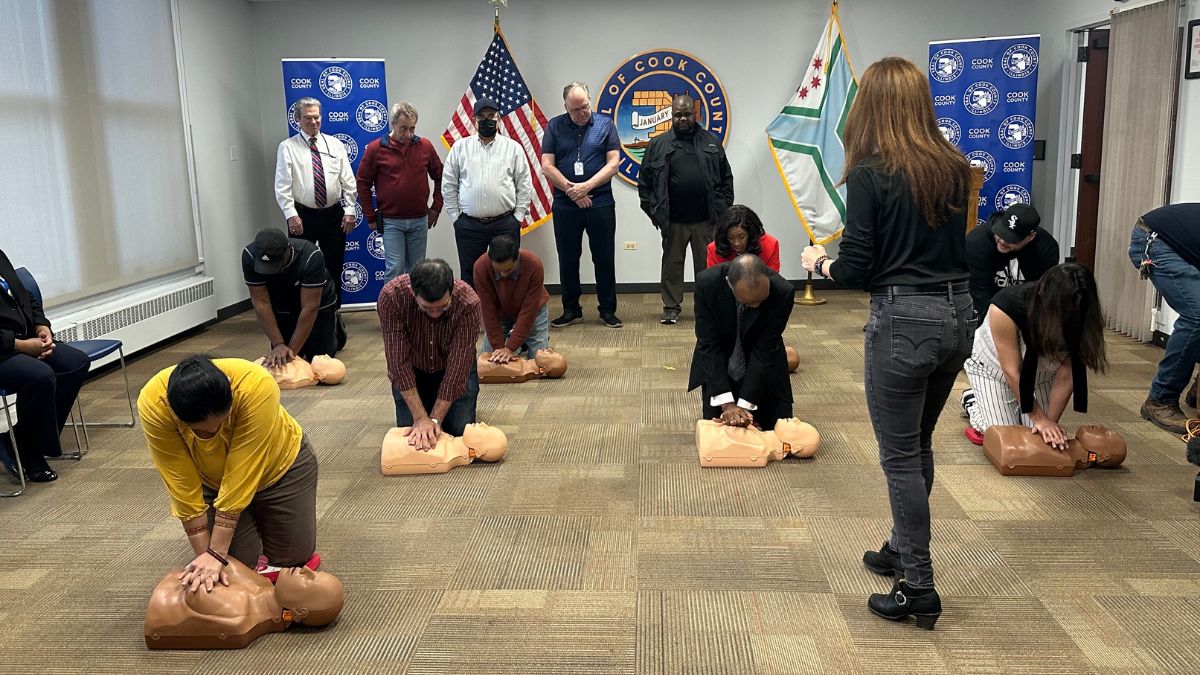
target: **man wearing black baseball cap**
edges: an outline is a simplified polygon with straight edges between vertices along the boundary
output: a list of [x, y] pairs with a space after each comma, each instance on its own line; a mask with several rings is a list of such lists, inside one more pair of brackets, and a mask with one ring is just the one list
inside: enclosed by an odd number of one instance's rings
[[1040, 216], [1032, 206], [1020, 202], [991, 215], [985, 225], [974, 228], [966, 237], [966, 253], [970, 276], [970, 291], [977, 317], [984, 317], [993, 296], [1002, 288], [1039, 279], [1048, 270], [1060, 262], [1060, 252], [1058, 243], [1049, 232], [1040, 227]]
[[287, 237], [281, 230], [269, 228], [259, 231], [252, 243], [243, 249], [242, 262], [244, 280], [248, 287], [258, 323], [268, 338], [271, 346], [264, 363], [268, 368], [282, 366], [298, 356], [310, 361], [317, 355], [335, 355], [339, 347], [336, 332], [336, 295], [321, 252], [313, 243], [306, 240]]
[[490, 98], [480, 98], [473, 104], [474, 120], [478, 133], [458, 140], [450, 149], [443, 168], [442, 181], [444, 208], [453, 223], [462, 280], [473, 286], [473, 267], [495, 236], [508, 235], [519, 243], [521, 226], [529, 211], [533, 190], [530, 166], [522, 145], [513, 139], [498, 133], [501, 116], [500, 104]]

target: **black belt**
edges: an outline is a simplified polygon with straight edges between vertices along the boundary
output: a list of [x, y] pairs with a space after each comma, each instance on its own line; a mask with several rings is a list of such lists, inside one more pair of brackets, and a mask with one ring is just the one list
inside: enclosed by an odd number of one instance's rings
[[474, 219], [482, 224], [489, 224], [506, 218], [514, 215], [514, 211], [512, 210], [496, 216], [484, 217], [477, 217], [466, 214], [468, 218]]
[[892, 285], [875, 287], [871, 289], [871, 295], [908, 296], [916, 295], [929, 296], [945, 295], [949, 296], [969, 292], [969, 284], [965, 281], [923, 285]]

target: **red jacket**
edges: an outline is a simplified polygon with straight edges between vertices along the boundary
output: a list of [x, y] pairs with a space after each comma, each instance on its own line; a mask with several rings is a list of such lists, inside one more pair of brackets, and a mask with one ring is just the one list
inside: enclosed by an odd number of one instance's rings
[[[369, 222], [375, 220], [376, 210], [372, 202], [371, 188], [375, 186], [375, 198], [380, 213], [389, 218], [413, 218], [426, 216], [431, 209], [441, 212], [443, 200], [441, 186], [443, 164], [429, 140], [415, 135], [412, 142], [399, 144], [388, 136], [369, 142], [365, 149], [356, 176], [358, 194], [364, 217]], [[433, 180], [433, 201], [430, 207], [430, 180]]]
[[[765, 232], [759, 240], [761, 251], [759, 255], [771, 270], [779, 272], [780, 268], [779, 247], [778, 240]], [[709, 242], [707, 249], [707, 268], [733, 259], [737, 256], [721, 257], [716, 253], [716, 242]]]

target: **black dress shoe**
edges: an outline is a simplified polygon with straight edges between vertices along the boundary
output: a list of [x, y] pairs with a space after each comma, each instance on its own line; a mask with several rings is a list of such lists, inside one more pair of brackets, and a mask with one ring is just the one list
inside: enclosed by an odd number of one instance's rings
[[912, 589], [901, 580], [896, 582], [891, 591], [885, 594], [871, 594], [867, 604], [871, 612], [883, 618], [893, 621], [901, 621], [910, 616], [914, 618], [918, 627], [927, 630], [932, 630], [942, 611], [940, 597], [935, 589]]
[[902, 566], [900, 553], [891, 547], [889, 542], [885, 541], [878, 552], [874, 551], [866, 551], [863, 555], [863, 561], [866, 567], [876, 574], [887, 576], [902, 576], [904, 571]]
[[59, 475], [51, 469], [47, 468], [48, 469], [29, 472], [31, 471], [26, 471], [26, 480], [30, 482], [42, 483], [56, 481]]

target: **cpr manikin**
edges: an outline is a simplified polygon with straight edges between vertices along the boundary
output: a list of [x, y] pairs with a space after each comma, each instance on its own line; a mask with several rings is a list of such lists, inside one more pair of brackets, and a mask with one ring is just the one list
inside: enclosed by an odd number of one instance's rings
[[785, 346], [785, 349], [788, 373], [795, 373], [798, 369], [800, 362], [800, 358], [797, 350], [789, 346]]
[[[324, 355], [317, 355], [310, 364], [299, 357], [294, 358], [282, 367], [268, 370], [273, 376], [281, 390], [290, 390], [317, 384], [336, 385], [342, 382], [346, 375], [346, 368], [343, 362], [338, 359]], [[264, 358], [260, 358], [255, 361], [260, 365], [264, 363]]]
[[537, 351], [534, 359], [515, 358], [503, 364], [489, 362], [492, 352], [482, 352], [477, 359], [478, 376], [480, 383], [489, 384], [516, 383], [542, 378], [561, 378], [567, 370], [567, 362], [566, 357], [550, 348]]
[[1065, 477], [1073, 475], [1076, 470], [1088, 468], [1094, 465], [1104, 468], [1117, 468], [1126, 458], [1126, 443], [1118, 434], [1101, 425], [1082, 425], [1077, 431], [1075, 438], [1068, 440], [1068, 449], [1056, 450], [1045, 443], [1040, 436], [1023, 426], [992, 425], [984, 435], [984, 453], [999, 472], [1004, 475]]
[[791, 455], [803, 458], [812, 457], [819, 448], [820, 435], [813, 426], [796, 418], [785, 418], [777, 421], [774, 430], [762, 431], [752, 427], [738, 427], [725, 425], [711, 420], [699, 420], [696, 426], [696, 446], [701, 466], [710, 467], [763, 467], [770, 461], [779, 460]]
[[418, 450], [411, 446], [406, 435], [409, 427], [398, 427], [390, 429], [384, 440], [381, 455], [381, 470], [384, 475], [394, 475], [444, 473], [457, 466], [467, 464], [477, 459], [493, 463], [503, 458], [508, 448], [506, 435], [499, 429], [483, 423], [466, 424], [463, 436], [458, 438], [441, 431], [435, 447], [427, 451]]
[[193, 592], [179, 582], [180, 568], [169, 571], [154, 589], [147, 608], [144, 629], [145, 642], [149, 649], [242, 649], [263, 634], [283, 631], [292, 623], [323, 627], [332, 622], [342, 610], [344, 598], [342, 583], [333, 575], [304, 568], [292, 568], [282, 571], [276, 585], [232, 557], [225, 569], [230, 585], [215, 584], [211, 592], [201, 589]]

